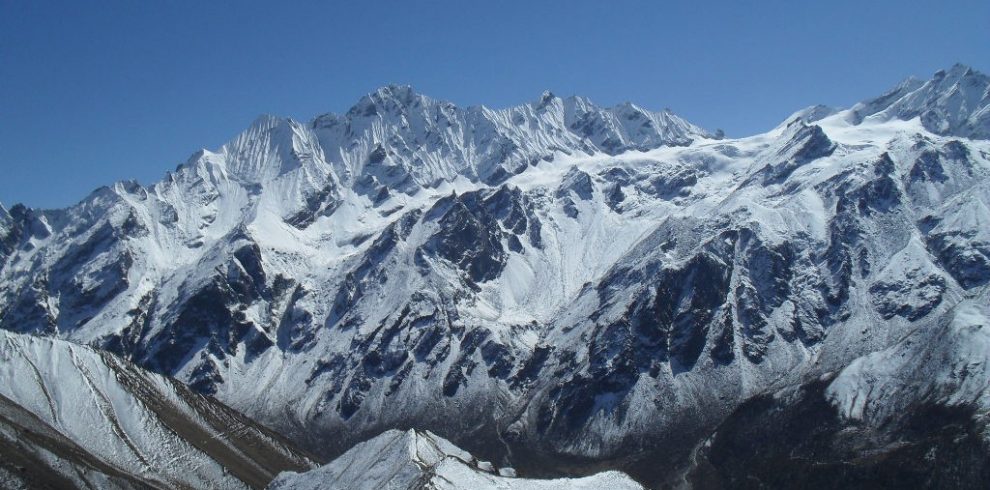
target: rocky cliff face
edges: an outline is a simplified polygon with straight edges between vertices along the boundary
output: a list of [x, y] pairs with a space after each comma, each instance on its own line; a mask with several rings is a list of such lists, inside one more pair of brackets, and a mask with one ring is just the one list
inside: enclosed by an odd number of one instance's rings
[[[944, 332], [967, 304], [986, 304], [990, 277], [990, 145], [987, 141], [987, 76], [955, 66], [926, 82], [912, 81], [849, 110], [808, 108], [763, 135], [721, 140], [667, 112], [653, 113], [629, 104], [612, 108], [546, 94], [535, 102], [506, 110], [464, 109], [397, 87], [380, 88], [343, 115], [324, 115], [307, 124], [266, 117], [216, 152], [202, 151], [154, 186], [121, 183], [98, 190], [71, 209], [50, 211], [14, 207], [0, 214], [0, 328], [53, 335], [103, 348], [216, 397], [329, 457], [388, 428], [416, 426], [448, 437], [479, 455], [533, 474], [621, 466], [656, 483], [678, 478], [699, 460], [694, 447], [755, 402], [786, 388], [809, 386], [809, 401], [835, 418], [837, 431], [852, 423], [841, 397], [821, 394], [825, 381], [924, 332]], [[949, 407], [944, 397], [910, 403], [896, 390], [874, 403], [889, 407]], [[984, 408], [968, 402], [976, 428], [982, 431]], [[946, 359], [927, 355], [917, 361], [937, 370]], [[965, 367], [966, 376], [984, 380], [982, 371]], [[889, 377], [910, 368], [897, 363]]]

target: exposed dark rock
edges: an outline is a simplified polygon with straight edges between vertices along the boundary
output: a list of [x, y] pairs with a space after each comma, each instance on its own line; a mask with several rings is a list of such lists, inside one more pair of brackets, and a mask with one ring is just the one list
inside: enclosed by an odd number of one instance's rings
[[622, 190], [621, 186], [617, 184], [613, 184], [606, 192], [606, 202], [613, 211], [617, 212], [621, 212], [621, 204], [625, 199], [626, 197]]
[[305, 229], [320, 217], [329, 216], [338, 208], [342, 201], [337, 198], [338, 189], [335, 183], [330, 182], [320, 190], [311, 194], [306, 197], [304, 206], [297, 212], [291, 216], [285, 219], [285, 222], [299, 229]]
[[469, 377], [478, 363], [473, 359], [475, 353], [485, 340], [491, 336], [491, 332], [486, 329], [474, 329], [466, 333], [461, 340], [459, 349], [458, 356], [449, 369], [443, 381], [442, 390], [443, 395], [447, 397], [453, 397], [462, 386], [466, 385], [468, 375]]
[[447, 260], [465, 272], [470, 280], [478, 283], [493, 279], [501, 273], [507, 259], [507, 255], [501, 244], [502, 233], [495, 220], [484, 208], [479, 201], [480, 196], [476, 193], [470, 193], [452, 199], [445, 203], [438, 202], [427, 214], [428, 218], [441, 214], [437, 222], [439, 229], [422, 248], [426, 254]]
[[503, 345], [492, 340], [488, 340], [481, 348], [482, 359], [489, 368], [488, 373], [489, 377], [503, 379], [507, 378], [511, 373], [514, 367], [514, 357], [510, 349]]
[[930, 275], [923, 277], [918, 277], [915, 271], [911, 271], [902, 281], [894, 282], [878, 282], [871, 286], [869, 290], [874, 299], [874, 303], [878, 311], [884, 319], [889, 319], [895, 316], [900, 316], [912, 321], [918, 320], [929, 313], [941, 303], [946, 287], [945, 279], [937, 275]]
[[783, 160], [779, 163], [769, 165], [763, 170], [763, 185], [781, 184], [798, 168], [812, 161], [831, 155], [834, 151], [836, 146], [818, 125], [807, 125], [800, 121], [791, 124], [787, 131], [794, 131], [790, 140], [778, 151], [777, 156]]
[[960, 285], [969, 289], [984, 285], [990, 282], [990, 243], [974, 240], [968, 232], [944, 232], [931, 234], [927, 238], [927, 244], [929, 249], [938, 260]]
[[933, 182], [945, 182], [948, 178], [945, 170], [940, 161], [940, 157], [938, 153], [930, 150], [922, 153], [916, 160], [909, 173], [910, 178], [915, 181], [922, 180]]
[[594, 185], [589, 174], [574, 167], [572, 167], [564, 177], [556, 194], [558, 198], [563, 198], [571, 194], [582, 200], [588, 200], [592, 199], [594, 190]]
[[679, 167], [673, 167], [666, 172], [652, 177], [637, 186], [640, 190], [650, 195], [654, 195], [662, 199], [670, 200], [680, 196], [682, 197], [690, 194], [690, 188], [694, 186], [698, 181], [700, 174], [697, 170], [691, 168]]
[[857, 488], [983, 488], [990, 479], [990, 470], [986, 463], [990, 453], [973, 421], [971, 408], [925, 405], [904, 415], [904, 419], [882, 429], [875, 429], [842, 419], [824, 397], [825, 382], [817, 382], [801, 387], [796, 393], [783, 397], [761, 395], [745, 403], [718, 427], [711, 439], [702, 449], [688, 480], [695, 489], [738, 488], [780, 489], [797, 487], [814, 489]]

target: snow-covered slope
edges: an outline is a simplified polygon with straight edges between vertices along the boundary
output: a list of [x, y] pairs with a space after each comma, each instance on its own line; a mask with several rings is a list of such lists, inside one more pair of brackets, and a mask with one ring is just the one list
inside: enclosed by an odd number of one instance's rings
[[384, 489], [405, 490], [420, 489], [453, 490], [467, 489], [480, 490], [525, 490], [584, 489], [643, 490], [642, 486], [620, 472], [610, 471], [582, 478], [568, 478], [543, 480], [516, 478], [511, 468], [496, 469], [492, 463], [478, 460], [469, 453], [431, 432], [391, 430], [358, 444], [327, 465], [305, 473], [284, 472], [270, 484], [269, 490], [377, 490]]
[[363, 99], [345, 115], [324, 115], [307, 124], [265, 116], [218, 151], [202, 151], [153, 186], [121, 183], [100, 190], [66, 210], [0, 209], [0, 328], [51, 335], [107, 349], [156, 372], [174, 376], [329, 457], [392, 427], [417, 427], [434, 431], [484, 458], [510, 463], [522, 472], [569, 472], [590, 461], [663, 481], [691, 462], [694, 446], [749, 400], [839, 372], [858, 359], [893, 348], [914, 332], [947, 329], [944, 317], [964, 303], [987, 304], [990, 279], [990, 143], [985, 138], [990, 80], [961, 65], [842, 111], [817, 106], [799, 112], [766, 134], [721, 140], [667, 112], [653, 113], [630, 104], [609, 108], [546, 94], [536, 101], [509, 109], [461, 108], [417, 94], [406, 87], [385, 87]]
[[284, 440], [217, 402], [194, 393], [180, 383], [146, 372], [111, 355], [67, 342], [0, 331], [0, 486], [7, 488], [57, 488], [78, 487], [115, 488], [261, 488], [282, 470], [311, 468], [314, 463]]

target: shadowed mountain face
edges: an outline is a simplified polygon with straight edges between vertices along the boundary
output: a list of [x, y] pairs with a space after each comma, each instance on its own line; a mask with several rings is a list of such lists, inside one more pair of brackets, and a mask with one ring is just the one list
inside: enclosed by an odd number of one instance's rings
[[[306, 124], [265, 116], [217, 152], [201, 151], [154, 186], [117, 183], [64, 210], [0, 209], [0, 328], [65, 338], [103, 348], [211, 395], [328, 458], [390, 428], [426, 428], [489, 460], [538, 476], [621, 467], [655, 485], [687, 481], [735, 483], [742, 460], [729, 451], [760, 426], [770, 454], [784, 453], [777, 441], [808, 442], [810, 460], [847, 461], [852, 453], [865, 470], [848, 470], [850, 484], [887, 476], [874, 468], [912, 455], [883, 442], [903, 436], [917, 450], [937, 448], [946, 434], [966, 434], [974, 455], [985, 454], [986, 376], [977, 346], [985, 320], [990, 268], [990, 156], [987, 76], [960, 65], [842, 111], [812, 106], [764, 134], [735, 140], [718, 139], [668, 112], [652, 113], [630, 104], [603, 109], [582, 98], [560, 99], [548, 93], [535, 102], [508, 109], [460, 108], [396, 86], [379, 89], [343, 115], [326, 115]], [[820, 434], [789, 427], [805, 410], [827, 425]], [[806, 473], [798, 464], [766, 486], [796, 485]], [[943, 413], [936, 426], [918, 429], [910, 414]], [[898, 385], [891, 380], [934, 380], [931, 385]], [[795, 389], [798, 397], [785, 403], [772, 396]], [[907, 413], [894, 424], [875, 414]]]

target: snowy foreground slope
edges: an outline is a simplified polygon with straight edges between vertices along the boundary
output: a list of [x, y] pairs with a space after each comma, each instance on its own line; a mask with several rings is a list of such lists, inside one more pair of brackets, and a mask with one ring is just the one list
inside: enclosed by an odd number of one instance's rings
[[491, 463], [477, 460], [472, 455], [433, 433], [413, 430], [406, 431], [390, 430], [370, 440], [358, 444], [327, 465], [305, 473], [283, 473], [269, 486], [269, 490], [339, 490], [422, 489], [451, 490], [459, 489], [492, 490], [553, 490], [557, 489], [594, 490], [601, 489], [624, 490], [643, 490], [642, 486], [620, 472], [610, 471], [587, 477], [550, 480], [533, 480], [515, 477], [511, 469], [497, 470]]
[[[105, 349], [152, 371], [176, 377], [329, 458], [388, 429], [414, 427], [435, 432], [484, 459], [515, 468], [524, 476], [552, 476], [618, 467], [649, 484], [727, 485], [758, 466], [751, 455], [780, 454], [790, 465], [767, 466], [767, 477], [811, 485], [817, 459], [833, 461], [854, 483], [907, 460], [918, 473], [949, 471], [948, 460], [971, 462], [956, 484], [978, 481], [988, 471], [986, 373], [980, 351], [990, 276], [990, 78], [958, 64], [924, 81], [913, 79], [845, 111], [811, 106], [762, 135], [722, 140], [666, 111], [654, 113], [629, 104], [603, 109], [582, 98], [546, 95], [509, 109], [460, 108], [393, 85], [369, 94], [344, 115], [325, 115], [305, 123], [265, 116], [218, 151], [201, 151], [153, 186], [123, 182], [96, 191], [77, 205], [64, 210], [0, 209], [0, 328], [62, 338]], [[965, 455], [939, 441], [970, 437]], [[795, 447], [805, 448], [808, 469], [787, 457]], [[742, 449], [765, 442], [761, 453]]]
[[111, 355], [71, 343], [0, 331], [0, 488], [262, 488], [280, 471], [309, 469], [314, 463], [275, 435], [219, 403], [195, 394], [179, 383], [146, 372]]

